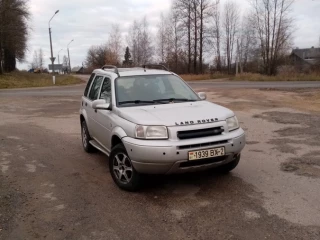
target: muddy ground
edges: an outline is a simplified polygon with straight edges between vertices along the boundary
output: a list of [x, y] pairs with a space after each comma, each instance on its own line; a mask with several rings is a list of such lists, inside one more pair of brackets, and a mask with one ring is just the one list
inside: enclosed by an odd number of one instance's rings
[[84, 152], [81, 145], [78, 111], [80, 95], [53, 97], [0, 96], [0, 239], [291, 239], [320, 239], [320, 91], [316, 89], [309, 90], [241, 89], [206, 89], [209, 100], [230, 108], [235, 111], [247, 135], [247, 145], [243, 152], [240, 166], [229, 175], [221, 175], [216, 172], [205, 172], [183, 175], [150, 177], [145, 187], [139, 193], [129, 193], [121, 191], [113, 184], [107, 164], [108, 159], [104, 155], [97, 153], [89, 155]]

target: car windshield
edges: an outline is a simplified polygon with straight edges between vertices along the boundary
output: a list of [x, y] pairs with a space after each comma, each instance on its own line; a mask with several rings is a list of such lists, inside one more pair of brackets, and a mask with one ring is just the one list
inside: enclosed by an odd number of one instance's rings
[[151, 75], [147, 76], [139, 76], [121, 77], [117, 79], [115, 84], [116, 90], [116, 95], [117, 105], [120, 107], [124, 107], [144, 105], [162, 104], [173, 103], [178, 103], [192, 101], [200, 101], [199, 97], [192, 91], [188, 85], [184, 83], [181, 79], [174, 75]]

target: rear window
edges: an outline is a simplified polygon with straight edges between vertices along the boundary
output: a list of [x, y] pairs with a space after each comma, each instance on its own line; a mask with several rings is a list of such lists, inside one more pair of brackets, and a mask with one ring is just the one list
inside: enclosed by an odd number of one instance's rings
[[90, 87], [95, 76], [94, 72], [90, 77], [84, 92], [84, 96], [86, 96], [87, 97]]

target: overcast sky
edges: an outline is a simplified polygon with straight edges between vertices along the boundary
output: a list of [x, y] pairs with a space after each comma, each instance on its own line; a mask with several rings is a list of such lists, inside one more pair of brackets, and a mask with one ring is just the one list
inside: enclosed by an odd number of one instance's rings
[[[52, 32], [54, 57], [57, 57], [59, 50], [63, 49], [60, 53], [60, 63], [62, 60], [63, 55], [67, 55], [67, 44], [74, 38], [74, 42], [70, 45], [71, 66], [79, 66], [84, 62], [87, 50], [92, 45], [100, 44], [106, 42], [111, 23], [119, 23], [124, 36], [126, 35], [128, 28], [134, 19], [139, 19], [146, 15], [153, 32], [156, 32], [156, 28], [159, 18], [161, 12], [167, 12], [170, 8], [171, 0], [49, 0], [30, 0], [29, 5], [32, 16], [30, 23], [31, 30], [30, 34], [29, 47], [27, 55], [26, 62], [18, 65], [18, 67], [27, 69], [28, 63], [32, 61], [33, 51], [42, 48], [44, 52], [46, 65], [50, 63], [50, 50], [48, 28], [48, 22], [56, 10], [61, 10], [51, 22]], [[295, 19], [296, 29], [294, 36], [294, 47], [304, 48], [319, 45], [320, 29], [320, 0], [295, 0], [293, 7], [293, 15]], [[236, 0], [245, 12], [248, 7], [248, 0]], [[222, 3], [226, 1], [222, 0]]]

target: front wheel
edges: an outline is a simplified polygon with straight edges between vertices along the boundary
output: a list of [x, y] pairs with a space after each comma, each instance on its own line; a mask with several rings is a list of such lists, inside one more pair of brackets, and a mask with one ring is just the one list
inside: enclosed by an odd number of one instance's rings
[[129, 191], [136, 191], [140, 188], [141, 184], [141, 175], [135, 170], [123, 144], [119, 144], [113, 148], [110, 155], [109, 162], [109, 167], [111, 175], [114, 181], [118, 187], [124, 190]]

